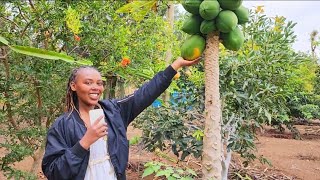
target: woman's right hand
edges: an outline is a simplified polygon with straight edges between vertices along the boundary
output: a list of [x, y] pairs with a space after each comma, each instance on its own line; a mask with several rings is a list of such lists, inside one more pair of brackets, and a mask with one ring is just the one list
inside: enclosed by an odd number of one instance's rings
[[87, 130], [85, 134], [81, 140], [79, 142], [82, 147], [87, 150], [89, 149], [90, 145], [97, 141], [100, 138], [107, 135], [107, 131], [108, 127], [107, 128], [107, 123], [105, 122], [100, 123], [101, 119], [105, 117], [104, 116], [100, 116], [90, 127], [87, 127]]
[[202, 57], [199, 57], [191, 61], [183, 59], [182, 57], [178, 57], [171, 65], [173, 69], [175, 69], [177, 71], [182, 67], [195, 65], [195, 64], [199, 63], [199, 62], [201, 58]]

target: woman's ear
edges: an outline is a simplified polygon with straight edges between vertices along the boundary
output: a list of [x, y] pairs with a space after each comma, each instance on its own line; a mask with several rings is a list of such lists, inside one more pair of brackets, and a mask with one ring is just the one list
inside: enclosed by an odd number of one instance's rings
[[70, 86], [72, 91], [76, 91], [75, 84], [74, 82], [70, 82]]

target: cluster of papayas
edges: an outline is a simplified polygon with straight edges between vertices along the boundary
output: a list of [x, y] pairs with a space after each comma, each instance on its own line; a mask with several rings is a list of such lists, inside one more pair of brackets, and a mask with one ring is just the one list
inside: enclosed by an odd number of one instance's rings
[[206, 35], [210, 33], [215, 31], [219, 31], [220, 37], [222, 43], [227, 49], [235, 51], [239, 50], [244, 42], [244, 36], [239, 26], [249, 21], [249, 10], [242, 5], [242, 0], [183, 0], [182, 5], [187, 12], [191, 13], [189, 17], [185, 21], [183, 25], [181, 30], [190, 35], [181, 47], [181, 56], [188, 60], [192, 60], [200, 56], [203, 52], [205, 48], [205, 39]]

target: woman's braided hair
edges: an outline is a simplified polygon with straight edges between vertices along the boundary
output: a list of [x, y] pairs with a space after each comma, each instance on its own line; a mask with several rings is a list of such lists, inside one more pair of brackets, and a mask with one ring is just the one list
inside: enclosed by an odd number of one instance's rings
[[80, 66], [80, 67], [73, 69], [69, 78], [67, 85], [66, 99], [65, 106], [65, 111], [68, 112], [72, 112], [74, 110], [78, 111], [77, 107], [78, 105], [78, 98], [76, 92], [71, 89], [71, 83], [74, 82], [79, 72], [80, 71], [84, 69], [93, 69], [99, 72], [95, 67], [89, 66]]

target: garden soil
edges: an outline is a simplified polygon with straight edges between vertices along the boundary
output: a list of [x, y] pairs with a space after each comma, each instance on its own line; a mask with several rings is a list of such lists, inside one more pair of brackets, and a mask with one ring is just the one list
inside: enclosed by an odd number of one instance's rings
[[[320, 125], [312, 126], [298, 125], [297, 128], [301, 133], [302, 140], [295, 140], [287, 130], [285, 133], [280, 133], [272, 128], [268, 127], [258, 134], [257, 145], [258, 154], [262, 155], [272, 163], [272, 166], [264, 165], [256, 161], [247, 167], [239, 167], [245, 169], [247, 173], [254, 175], [255, 179], [281, 179], [312, 180], [320, 180]], [[161, 159], [157, 155], [143, 151], [139, 145], [135, 145], [130, 148], [130, 156], [127, 174], [128, 180], [139, 180], [143, 172], [143, 163], [148, 161]], [[21, 170], [30, 170], [33, 161], [30, 157], [14, 165]], [[187, 164], [197, 171], [201, 171], [201, 164], [194, 159], [190, 158]], [[130, 138], [141, 135], [141, 131], [132, 127], [128, 128], [128, 137]], [[39, 179], [45, 179], [39, 166], [38, 173]], [[0, 170], [0, 179], [6, 179], [2, 172]], [[0, 148], [0, 156], [7, 152]], [[143, 179], [151, 180], [156, 178], [148, 177]], [[4, 141], [4, 137], [0, 137], [0, 142]], [[234, 155], [234, 159], [238, 159], [238, 157]], [[236, 167], [233, 163], [232, 167]]]

